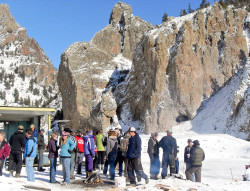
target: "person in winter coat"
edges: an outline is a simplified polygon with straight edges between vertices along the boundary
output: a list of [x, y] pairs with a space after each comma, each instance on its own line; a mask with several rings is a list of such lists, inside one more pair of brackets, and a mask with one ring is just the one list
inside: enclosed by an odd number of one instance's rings
[[125, 176], [127, 181], [129, 181], [128, 176], [127, 169], [128, 163], [127, 152], [129, 141], [130, 136], [131, 138], [129, 131], [128, 131], [124, 133], [123, 137], [121, 137], [120, 142], [120, 150], [122, 151], [124, 158], [124, 176]]
[[[177, 145], [176, 140], [173, 136], [172, 138], [172, 131], [170, 130], [167, 131], [167, 136], [165, 136], [160, 140], [159, 145], [163, 150], [162, 167], [162, 171], [161, 175], [163, 180], [167, 175], [168, 170], [168, 166], [170, 166], [170, 160], [175, 160], [177, 156]], [[175, 165], [175, 161], [173, 161], [174, 163]], [[170, 173], [171, 175], [171, 170]]]
[[[75, 146], [72, 151], [71, 154], [70, 172], [70, 179], [75, 179], [74, 170], [75, 170], [76, 160], [76, 149], [77, 147]], [[64, 131], [69, 133], [69, 136], [71, 139], [75, 144], [76, 145], [77, 145], [76, 142], [76, 130], [74, 129], [65, 128]]]
[[20, 175], [22, 167], [22, 152], [24, 148], [25, 144], [25, 137], [23, 133], [24, 127], [22, 126], [18, 126], [18, 130], [13, 134], [11, 136], [9, 140], [9, 143], [11, 147], [11, 150], [9, 160], [9, 165], [10, 177], [14, 176], [13, 175], [13, 172], [16, 171], [15, 177], [19, 178], [21, 177]]
[[42, 168], [43, 162], [43, 157], [44, 151], [46, 147], [46, 145], [44, 139], [44, 129], [41, 129], [39, 134], [38, 135], [37, 141], [38, 147], [38, 160], [39, 158], [38, 165], [38, 171], [41, 172], [46, 171], [44, 170], [46, 169]]
[[86, 133], [87, 135], [83, 137], [84, 141], [84, 149], [85, 161], [86, 177], [86, 178], [90, 176], [92, 174], [93, 166], [93, 159], [95, 156], [95, 146], [93, 132], [92, 130], [87, 130]]
[[200, 144], [198, 140], [194, 140], [193, 143], [193, 145], [190, 152], [191, 163], [191, 167], [190, 167], [185, 171], [186, 177], [187, 180], [191, 180], [192, 182], [192, 176], [193, 172], [195, 174], [195, 178], [196, 182], [201, 182], [201, 174], [202, 162], [205, 158], [205, 154], [203, 150], [200, 146]]
[[[99, 168], [98, 165], [98, 152], [96, 144], [95, 145], [95, 156], [93, 162], [93, 171], [94, 171]], [[96, 131], [94, 138], [94, 143], [96, 139], [96, 135], [98, 134], [98, 131]]]
[[[186, 165], [186, 170], [191, 167], [191, 163], [190, 152], [193, 144], [191, 139], [188, 139], [187, 141], [188, 145], [185, 147], [184, 154], [184, 162]], [[195, 181], [195, 177], [193, 173], [192, 175], [193, 179], [193, 181]]]
[[81, 171], [82, 164], [84, 156], [84, 148], [83, 133], [79, 131], [77, 134], [76, 138], [77, 148], [76, 162], [77, 170], [77, 174], [80, 174], [78, 175], [82, 174]]
[[36, 126], [33, 124], [31, 124], [30, 127], [32, 129], [33, 133], [33, 135], [32, 135], [35, 139], [37, 142], [38, 133], [36, 129]]
[[246, 168], [245, 173], [243, 176], [243, 181], [250, 181], [250, 165], [246, 165], [245, 168]]
[[151, 133], [151, 136], [148, 142], [148, 151], [147, 151], [149, 155], [150, 159], [150, 178], [153, 179], [157, 180], [157, 177], [160, 171], [160, 167], [159, 152], [159, 143], [157, 139], [158, 134], [156, 131], [155, 133]]
[[27, 129], [25, 135], [27, 139], [26, 140], [24, 154], [26, 168], [27, 180], [31, 182], [35, 182], [34, 167], [33, 169], [34, 160], [36, 156], [36, 148], [37, 144], [35, 138], [33, 137], [33, 133], [32, 129]]
[[64, 131], [62, 134], [62, 137], [60, 141], [61, 150], [60, 152], [60, 156], [63, 168], [63, 174], [64, 180], [62, 184], [65, 185], [71, 184], [70, 183], [70, 170], [71, 158], [71, 154], [76, 145], [76, 143], [69, 137], [69, 133]]
[[8, 155], [9, 157], [10, 152], [10, 148], [8, 144], [4, 139], [5, 137], [5, 133], [4, 131], [0, 131], [0, 176], [2, 176], [2, 171], [5, 160]]
[[118, 146], [117, 135], [114, 131], [110, 131], [108, 134], [107, 144], [106, 151], [106, 156], [108, 160], [110, 168], [109, 167], [110, 180], [114, 180], [115, 176], [115, 161], [116, 159]]
[[59, 147], [57, 145], [57, 140], [58, 136], [57, 134], [53, 132], [51, 135], [50, 141], [49, 141], [48, 145], [49, 153], [48, 157], [50, 161], [50, 183], [59, 183], [55, 178], [56, 174], [56, 170], [58, 154]]
[[120, 128], [116, 128], [115, 131], [117, 132], [118, 148], [117, 155], [115, 163], [115, 165], [116, 167], [118, 162], [119, 166], [119, 175], [121, 178], [123, 170], [124, 154], [121, 150], [120, 146], [121, 140], [123, 136], [122, 129]]
[[147, 176], [143, 171], [143, 170], [141, 162], [141, 140], [139, 136], [136, 132], [136, 130], [134, 127], [130, 127], [129, 131], [131, 136], [129, 140], [128, 148], [127, 152], [128, 164], [128, 175], [130, 182], [131, 185], [135, 185], [136, 184], [134, 172], [134, 170], [138, 177], [143, 178], [144, 178], [147, 185], [149, 181]]
[[105, 139], [104, 134], [103, 136], [103, 131], [101, 130], [99, 130], [97, 135], [96, 136], [95, 142], [97, 149], [98, 161], [98, 165], [99, 171], [103, 170], [104, 169], [105, 153], [105, 149], [103, 143]]

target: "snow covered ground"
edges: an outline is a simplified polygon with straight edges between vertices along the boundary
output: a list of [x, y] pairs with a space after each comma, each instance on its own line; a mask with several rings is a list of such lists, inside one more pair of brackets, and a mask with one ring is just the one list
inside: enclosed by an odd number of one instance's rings
[[[148, 190], [152, 191], [161, 189], [157, 188], [158, 183], [169, 186], [175, 190], [181, 190], [185, 191], [194, 188], [198, 190], [210, 191], [211, 190], [215, 191], [224, 190], [236, 190], [247, 191], [250, 187], [250, 182], [242, 182], [242, 176], [245, 171], [245, 164], [250, 164], [250, 142], [245, 141], [226, 134], [205, 134], [201, 132], [199, 134], [193, 131], [192, 130], [191, 122], [187, 122], [173, 128], [173, 136], [177, 138], [177, 143], [180, 148], [179, 156], [180, 164], [180, 174], [184, 175], [184, 171], [183, 154], [187, 139], [189, 138], [199, 140], [202, 148], [205, 150], [206, 158], [203, 163], [202, 176], [202, 183], [194, 183], [190, 181], [182, 180], [171, 177], [167, 178], [168, 179], [150, 180], [148, 185], [144, 185], [144, 180], [134, 188], [126, 188], [131, 191], [140, 190]], [[4, 176], [0, 178], [0, 185], [5, 191], [22, 190], [34, 190], [37, 186], [44, 189], [59, 190], [107, 190], [115, 187], [111, 185], [100, 186], [96, 188], [90, 187], [86, 187], [81, 181], [85, 175], [77, 176], [75, 181], [72, 181], [72, 184], [67, 186], [62, 186], [58, 184], [49, 184], [49, 169], [42, 173], [36, 172], [36, 183], [29, 183], [26, 179], [25, 168], [22, 168], [22, 174], [24, 177], [19, 179], [7, 177], [8, 173], [4, 170]], [[147, 143], [150, 135], [141, 134], [143, 147], [142, 152], [142, 162], [145, 173], [149, 175], [149, 158], [147, 152]], [[57, 180], [61, 182], [62, 178], [61, 166], [59, 166], [57, 173]], [[167, 134], [163, 132], [159, 134], [159, 140]], [[108, 179], [101, 175], [104, 180]]]

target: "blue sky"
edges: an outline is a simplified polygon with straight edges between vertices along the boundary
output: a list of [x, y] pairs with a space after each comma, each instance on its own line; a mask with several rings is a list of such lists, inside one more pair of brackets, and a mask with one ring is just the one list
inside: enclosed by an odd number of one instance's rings
[[[25, 27], [28, 35], [36, 40], [43, 49], [52, 62], [54, 66], [58, 69], [60, 62], [60, 56], [68, 46], [77, 41], [90, 41], [95, 34], [96, 33], [107, 25], [109, 21], [109, 17], [113, 7], [118, 1], [112, 0], [0, 0], [0, 3], [4, 3], [9, 5], [11, 13], [19, 24], [23, 27]], [[190, 3], [193, 10], [200, 6], [201, 0], [123, 0], [123, 2], [132, 5], [133, 14], [153, 24], [160, 24], [162, 17], [165, 11], [170, 16], [179, 16], [181, 9], [187, 8], [189, 3]], [[214, 0], [209, 0], [210, 4], [214, 2]]]

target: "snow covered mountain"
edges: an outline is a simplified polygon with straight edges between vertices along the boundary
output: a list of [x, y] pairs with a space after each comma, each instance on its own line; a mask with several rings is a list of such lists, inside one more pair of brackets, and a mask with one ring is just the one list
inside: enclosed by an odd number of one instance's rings
[[0, 106], [34, 106], [38, 107], [43, 106], [48, 106], [52, 100], [56, 99], [57, 91], [57, 85], [56, 80], [57, 72], [49, 59], [35, 40], [26, 35], [26, 30], [17, 23], [11, 14], [7, 5], [1, 4], [0, 7]]

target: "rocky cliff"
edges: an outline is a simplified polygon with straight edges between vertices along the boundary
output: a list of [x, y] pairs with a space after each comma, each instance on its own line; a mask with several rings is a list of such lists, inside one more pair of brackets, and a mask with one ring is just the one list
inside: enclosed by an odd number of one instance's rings
[[[119, 86], [116, 90], [118, 105], [121, 105], [124, 111], [130, 111], [134, 121], [139, 121], [140, 125], [146, 133], [158, 130], [162, 131], [170, 128], [178, 122], [194, 119], [203, 101], [207, 99], [227, 83], [231, 77], [235, 75], [241, 68], [245, 67], [248, 55], [247, 42], [244, 32], [244, 28], [248, 13], [242, 9], [234, 9], [231, 7], [225, 10], [216, 2], [214, 5], [210, 7], [179, 18], [174, 18], [146, 34], [136, 49], [133, 59], [133, 67], [128, 76], [125, 83]], [[119, 92], [127, 92], [123, 95]]]
[[247, 42], [246, 33], [248, 13], [243, 9], [236, 9], [229, 7], [226, 11], [217, 3], [207, 9], [203, 9], [183, 17], [173, 18], [159, 26], [154, 27], [150, 24], [132, 15], [132, 7], [120, 2], [115, 5], [110, 17], [110, 24], [95, 35], [91, 42], [78, 42], [72, 45], [63, 53], [59, 70], [58, 81], [63, 100], [63, 110], [66, 117], [71, 120], [71, 125], [76, 128], [85, 127], [105, 128], [110, 125], [117, 114], [120, 125], [125, 126], [134, 125], [141, 128], [145, 133], [167, 130], [176, 123], [192, 119], [196, 116], [203, 101], [207, 100], [210, 96], [216, 94], [241, 69], [245, 67], [249, 52]]
[[49, 59], [35, 40], [26, 35], [26, 30], [17, 23], [11, 14], [7, 5], [1, 4], [0, 7], [0, 75], [0, 105], [8, 105], [17, 106], [21, 105], [32, 106], [45, 106], [49, 104], [49, 102], [53, 100], [57, 92], [57, 85], [56, 80], [57, 72]]
[[[70, 126], [77, 128], [81, 127], [88, 128], [86, 127], [103, 128], [110, 125], [110, 121], [113, 121], [114, 116], [104, 115], [101, 109], [102, 94], [108, 91], [110, 87], [114, 88], [124, 79], [131, 67], [132, 63], [131, 64], [132, 55], [136, 46], [140, 41], [144, 33], [153, 28], [151, 24], [144, 21], [138, 17], [132, 15], [132, 7], [124, 3], [118, 2], [112, 11], [110, 18], [110, 24], [106, 26], [103, 30], [97, 33], [90, 42], [77, 42], [70, 46], [62, 55], [58, 75], [58, 84], [62, 94], [63, 104], [63, 110], [65, 118], [71, 120]], [[110, 103], [113, 103], [112, 97]], [[105, 102], [107, 103], [107, 98]]]

